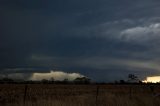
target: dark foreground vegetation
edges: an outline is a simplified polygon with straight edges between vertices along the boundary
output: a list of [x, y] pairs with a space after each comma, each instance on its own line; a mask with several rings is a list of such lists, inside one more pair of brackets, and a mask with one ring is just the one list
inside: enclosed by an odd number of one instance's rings
[[105, 84], [98, 84], [100, 85], [94, 84], [84, 84], [86, 85], [81, 84], [81, 85], [77, 84], [77, 85], [73, 84], [67, 85], [69, 84], [58, 84], [60, 85], [54, 84], [0, 84], [0, 106], [160, 106], [160, 87], [159, 85], [143, 84]]
[[83, 77], [77, 78], [71, 81], [67, 79], [61, 80], [62, 81], [56, 80], [54, 80], [54, 78], [49, 79], [51, 80], [43, 79], [40, 81], [25, 80], [19, 79], [15, 79], [7, 78], [8, 77], [0, 79], [0, 84], [90, 84], [91, 83], [89, 78], [85, 77]]

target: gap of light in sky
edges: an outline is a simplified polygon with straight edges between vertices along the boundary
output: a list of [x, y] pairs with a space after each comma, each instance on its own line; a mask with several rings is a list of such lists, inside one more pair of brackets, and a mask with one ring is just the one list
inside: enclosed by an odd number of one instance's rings
[[153, 76], [151, 77], [147, 77], [146, 80], [142, 81], [145, 82], [150, 82], [155, 83], [160, 82], [160, 76]]

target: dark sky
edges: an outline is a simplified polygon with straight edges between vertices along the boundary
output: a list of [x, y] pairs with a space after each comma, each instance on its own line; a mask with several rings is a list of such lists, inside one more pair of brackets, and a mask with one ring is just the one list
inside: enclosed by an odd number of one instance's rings
[[14, 72], [16, 71], [25, 73], [32, 72], [46, 72], [51, 69], [56, 70], [62, 70], [65, 72], [78, 72], [90, 77], [95, 80], [102, 81], [106, 81], [124, 78], [130, 73], [136, 74], [141, 78], [154, 75], [160, 75], [160, 1], [158, 0], [0, 0], [0, 68], [2, 73]]

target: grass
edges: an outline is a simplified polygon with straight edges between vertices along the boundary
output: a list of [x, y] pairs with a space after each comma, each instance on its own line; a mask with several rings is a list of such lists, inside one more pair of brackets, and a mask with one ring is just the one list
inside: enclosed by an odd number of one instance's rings
[[[151, 91], [150, 90], [149, 86], [145, 85], [100, 85], [99, 86], [97, 90], [97, 85], [65, 85], [39, 84], [27, 85], [27, 89], [25, 85], [19, 84], [1, 84], [0, 87], [0, 106], [160, 106], [160, 97], [154, 97]], [[155, 86], [155, 91], [156, 93], [160, 93], [160, 86]]]

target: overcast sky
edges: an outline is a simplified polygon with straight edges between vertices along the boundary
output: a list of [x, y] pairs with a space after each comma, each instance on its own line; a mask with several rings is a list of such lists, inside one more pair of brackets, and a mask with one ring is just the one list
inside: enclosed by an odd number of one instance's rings
[[50, 72], [50, 70], [61, 70], [65, 72], [73, 72], [80, 73], [93, 79], [99, 81], [107, 81], [125, 78], [130, 73], [135, 74], [141, 78], [154, 75], [160, 75], [160, 1], [158, 0], [0, 0], [0, 69], [1, 73], [11, 73], [20, 72], [24, 73], [35, 72]]

